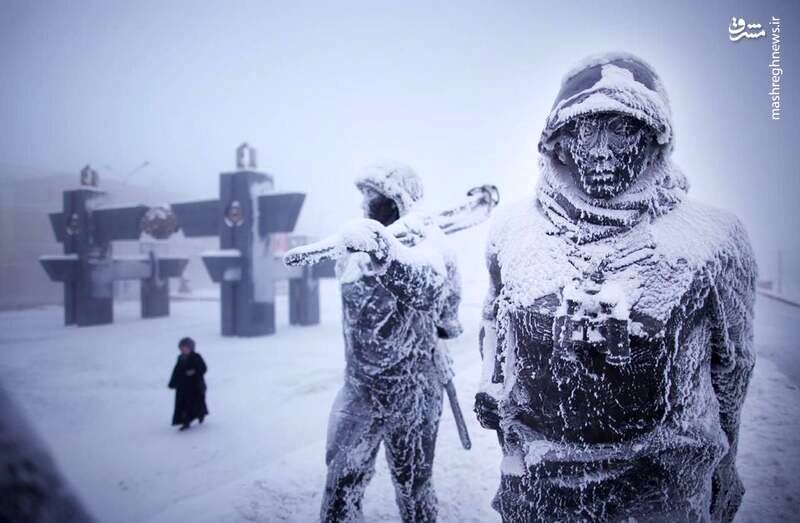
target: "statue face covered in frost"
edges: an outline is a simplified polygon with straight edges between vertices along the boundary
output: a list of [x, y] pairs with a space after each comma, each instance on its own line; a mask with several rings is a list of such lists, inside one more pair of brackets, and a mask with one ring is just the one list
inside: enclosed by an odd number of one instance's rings
[[731, 521], [744, 493], [735, 467], [739, 415], [753, 363], [752, 336], [755, 266], [747, 235], [735, 217], [687, 198], [687, 179], [669, 158], [674, 144], [669, 103], [664, 87], [652, 67], [633, 55], [614, 54], [589, 58], [567, 74], [542, 132], [539, 185], [535, 197], [504, 208], [494, 219], [486, 252], [491, 285], [486, 299], [480, 340], [484, 367], [475, 409], [482, 426], [497, 431], [504, 457], [494, 505], [506, 522], [655, 520], [660, 521]]
[[363, 197], [362, 208], [365, 217], [371, 219], [376, 220], [384, 226], [388, 226], [395, 222], [400, 216], [398, 207], [392, 199], [370, 187], [365, 187], [362, 192]]
[[605, 199], [613, 197], [627, 190], [643, 171], [651, 164], [657, 151], [654, 131], [642, 122], [630, 116], [616, 113], [599, 113], [576, 118], [563, 127], [556, 142], [556, 154], [559, 160], [568, 167], [577, 185], [588, 195], [594, 198]]

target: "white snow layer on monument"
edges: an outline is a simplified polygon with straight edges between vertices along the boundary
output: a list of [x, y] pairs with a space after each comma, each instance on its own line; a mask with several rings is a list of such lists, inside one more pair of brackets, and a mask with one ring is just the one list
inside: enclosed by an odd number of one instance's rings
[[251, 267], [253, 283], [253, 298], [256, 302], [267, 303], [273, 302], [274, 298], [273, 288], [274, 284], [274, 271], [270, 269], [273, 265], [271, 250], [271, 239], [268, 235], [262, 239], [259, 229], [260, 217], [259, 196], [273, 192], [274, 184], [270, 178], [261, 182], [253, 183], [250, 188], [252, 216], [252, 236]]

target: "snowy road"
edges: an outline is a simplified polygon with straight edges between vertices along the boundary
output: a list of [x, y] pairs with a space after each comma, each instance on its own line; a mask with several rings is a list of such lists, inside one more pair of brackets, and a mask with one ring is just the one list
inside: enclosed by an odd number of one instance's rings
[[[62, 469], [100, 521], [118, 522], [163, 521], [311, 521], [316, 517], [325, 471], [323, 459], [326, 415], [340, 383], [343, 364], [336, 282], [323, 282], [323, 325], [291, 329], [283, 318], [274, 337], [251, 339], [222, 339], [218, 333], [218, 302], [174, 302], [172, 318], [140, 321], [137, 303], [118, 304], [116, 325], [90, 328], [63, 328], [60, 307], [0, 313], [0, 380], [17, 400], [50, 447]], [[790, 519], [800, 511], [797, 446], [800, 441], [800, 391], [798, 387], [798, 310], [759, 298], [756, 336], [760, 355], [743, 419], [739, 466], [748, 490], [739, 521], [773, 521]], [[461, 449], [450, 412], [444, 414], [437, 452], [435, 481], [440, 500], [442, 521], [498, 521], [488, 506], [497, 484], [500, 455], [493, 433], [480, 429], [469, 411], [480, 369], [475, 342], [482, 285], [470, 285], [461, 314], [467, 331], [451, 348], [456, 365], [457, 385], [475, 445], [469, 453]], [[173, 399], [166, 383], [177, 353], [176, 341], [183, 335], [192, 335], [209, 366], [209, 418], [204, 426], [179, 434], [169, 424]], [[397, 521], [397, 514], [384, 462], [380, 459], [376, 477], [368, 489], [365, 510], [368, 521]]]
[[791, 379], [795, 385], [800, 387], [800, 307], [758, 294], [758, 313], [756, 317], [756, 335], [758, 342], [758, 356], [769, 359], [779, 365], [781, 372]]

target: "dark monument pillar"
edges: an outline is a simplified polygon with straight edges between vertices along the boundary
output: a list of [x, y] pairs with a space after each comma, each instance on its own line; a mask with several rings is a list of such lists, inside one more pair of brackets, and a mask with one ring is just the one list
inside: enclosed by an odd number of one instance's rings
[[141, 318], [151, 318], [169, 316], [170, 310], [169, 294], [170, 286], [169, 277], [174, 276], [180, 276], [189, 260], [178, 258], [158, 258], [152, 250], [149, 255], [148, 277], [140, 279]]
[[273, 283], [266, 274], [258, 272], [263, 269], [261, 259], [269, 254], [269, 237], [263, 238], [258, 232], [258, 193], [273, 189], [272, 178], [266, 174], [250, 171], [240, 171], [220, 175], [220, 194], [224, 207], [223, 225], [220, 232], [220, 247], [223, 251], [237, 250], [240, 254], [237, 280], [232, 275], [221, 282], [222, 331], [223, 335], [255, 336], [275, 333], [275, 313]]
[[[320, 320], [320, 304], [319, 279], [324, 278], [335, 278], [335, 260], [328, 260], [313, 266], [294, 267], [296, 273], [292, 274], [289, 280], [289, 320], [291, 325], [305, 326], [318, 324]], [[286, 247], [289, 249], [312, 242], [311, 238], [300, 236], [293, 236]]]
[[302, 268], [302, 275], [298, 278], [291, 278], [289, 281], [289, 320], [291, 325], [297, 325], [304, 326], [317, 324], [320, 322], [319, 293], [319, 279], [315, 276], [313, 267], [306, 266]]
[[54, 228], [60, 228], [63, 236], [63, 247], [65, 256], [60, 265], [71, 265], [75, 266], [64, 286], [64, 298], [65, 324], [83, 326], [109, 323], [113, 322], [113, 291], [112, 280], [103, 277], [111, 271], [111, 242], [98, 241], [95, 237], [95, 227], [90, 209], [91, 201], [103, 195], [102, 192], [90, 189], [67, 190], [63, 194], [63, 212], [59, 218], [50, 217]]
[[169, 300], [169, 279], [141, 279], [140, 285], [141, 318], [151, 318], [169, 316], [170, 311]]

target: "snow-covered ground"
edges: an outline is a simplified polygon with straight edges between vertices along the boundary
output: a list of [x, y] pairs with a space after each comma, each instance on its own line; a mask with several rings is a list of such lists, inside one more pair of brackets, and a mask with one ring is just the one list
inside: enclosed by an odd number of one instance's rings
[[[174, 301], [171, 317], [145, 321], [138, 318], [138, 303], [117, 303], [115, 325], [86, 328], [64, 328], [59, 306], [0, 314], [0, 382], [11, 392], [49, 446], [62, 469], [97, 519], [106, 522], [179, 521], [315, 521], [325, 477], [324, 442], [328, 411], [341, 382], [343, 356], [337, 283], [323, 281], [323, 318], [320, 326], [300, 328], [286, 325], [286, 306], [279, 301], [279, 329], [276, 336], [250, 339], [222, 338], [219, 334], [218, 301]], [[797, 378], [784, 375], [784, 361], [800, 360], [798, 341], [799, 309], [759, 297], [756, 336], [761, 354], [744, 411], [739, 461], [747, 492], [738, 521], [793, 520], [800, 511], [800, 394]], [[457, 371], [456, 383], [473, 441], [472, 451], [461, 449], [450, 410], [444, 412], [437, 450], [435, 477], [442, 521], [498, 521], [489, 504], [498, 482], [500, 454], [494, 434], [480, 428], [470, 411], [480, 371], [476, 342], [480, 300], [484, 287], [481, 281], [467, 281], [462, 317], [467, 331], [450, 345]], [[170, 424], [173, 396], [166, 384], [177, 354], [176, 341], [187, 334], [195, 338], [208, 366], [208, 402], [211, 413], [205, 424], [180, 434]], [[385, 463], [380, 457], [377, 474], [366, 493], [365, 510], [367, 521], [396, 521], [398, 517]]]

